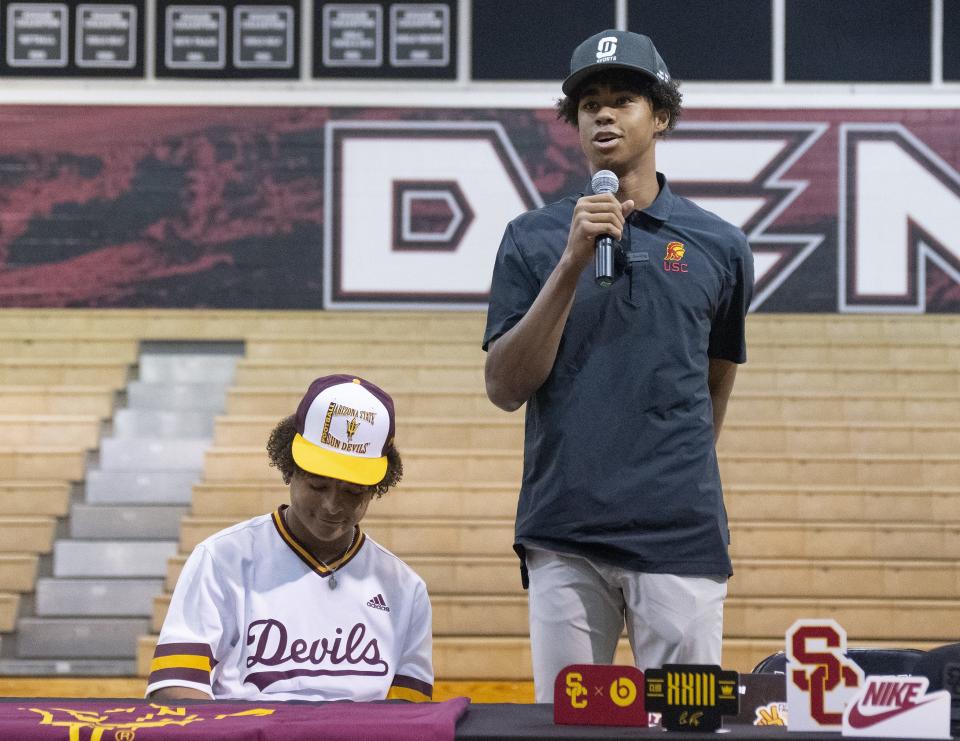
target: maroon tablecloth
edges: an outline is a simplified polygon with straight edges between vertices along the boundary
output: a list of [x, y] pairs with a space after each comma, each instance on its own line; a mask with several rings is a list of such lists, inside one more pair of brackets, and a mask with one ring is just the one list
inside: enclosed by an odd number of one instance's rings
[[12, 698], [0, 703], [0, 738], [21, 741], [168, 741], [342, 741], [453, 741], [458, 720], [470, 704], [468, 698], [456, 698], [442, 703], [298, 703], [248, 703], [210, 702], [165, 704], [120, 700], [52, 700]]

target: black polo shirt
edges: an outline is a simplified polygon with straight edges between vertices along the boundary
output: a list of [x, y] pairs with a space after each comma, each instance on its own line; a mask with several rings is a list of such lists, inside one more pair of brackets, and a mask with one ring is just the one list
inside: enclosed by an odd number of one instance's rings
[[[596, 286], [592, 261], [579, 278], [574, 301], [550, 376], [526, 403], [524, 466], [516, 523], [516, 548], [522, 558], [524, 545], [535, 545], [640, 571], [692, 575], [729, 575], [732, 571], [728, 553], [729, 534], [713, 438], [712, 405], [707, 383], [709, 358], [745, 363], [745, 320], [753, 288], [753, 257], [743, 231], [672, 192], [659, 172], [660, 194], [648, 208], [629, 215], [621, 244], [627, 258], [626, 272], [607, 288]], [[507, 225], [494, 268], [484, 347], [515, 325], [529, 308], [563, 253], [578, 194], [520, 216]]]

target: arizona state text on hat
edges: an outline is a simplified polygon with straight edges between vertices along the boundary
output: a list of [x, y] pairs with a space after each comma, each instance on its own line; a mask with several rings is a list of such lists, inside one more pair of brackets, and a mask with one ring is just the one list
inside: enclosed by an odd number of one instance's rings
[[[362, 454], [366, 454], [369, 446], [369, 441], [357, 444], [350, 442], [359, 425], [358, 419], [372, 425], [375, 424], [376, 412], [359, 410], [354, 409], [332, 401], [326, 414], [321, 439], [323, 443], [342, 451]], [[330, 434], [329, 430], [334, 416], [342, 416], [351, 418], [346, 427], [348, 441], [342, 441]]]
[[387, 452], [392, 443], [395, 430], [393, 401], [387, 393], [372, 383], [351, 375], [337, 374], [314, 379], [298, 406], [295, 417], [296, 431], [291, 450], [293, 459], [300, 468], [310, 473], [363, 485], [375, 485], [383, 479], [387, 471]]

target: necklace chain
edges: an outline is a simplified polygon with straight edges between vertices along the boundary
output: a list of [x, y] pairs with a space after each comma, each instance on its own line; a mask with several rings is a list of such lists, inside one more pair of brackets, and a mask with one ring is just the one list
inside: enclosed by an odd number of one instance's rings
[[[314, 555], [314, 558], [328, 571], [327, 580], [328, 587], [332, 590], [336, 588], [338, 583], [334, 573], [344, 564], [334, 567], [330, 567], [325, 561], [318, 556]], [[353, 547], [357, 540], [359, 533], [359, 529], [355, 527], [351, 541], [347, 548], [335, 558], [330, 561], [336, 561], [346, 555]], [[287, 509], [282, 510], [282, 517], [287, 528], [292, 534], [292, 530], [290, 529], [287, 517]]]

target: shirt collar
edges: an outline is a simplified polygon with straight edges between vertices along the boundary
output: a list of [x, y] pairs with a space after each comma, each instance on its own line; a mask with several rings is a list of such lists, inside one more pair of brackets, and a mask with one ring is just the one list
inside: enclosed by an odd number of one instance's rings
[[660, 190], [656, 199], [646, 208], [641, 211], [648, 216], [661, 222], [666, 222], [669, 218], [675, 204], [676, 198], [669, 187], [666, 177], [661, 173], [657, 171], [656, 175]]
[[[643, 209], [639, 212], [648, 216], [661, 222], [666, 222], [669, 218], [675, 204], [677, 198], [672, 192], [668, 184], [666, 177], [661, 173], [657, 171], [656, 175], [658, 183], [660, 189], [657, 198], [645, 209]], [[584, 189], [580, 192], [580, 196], [592, 193], [592, 187], [589, 180]]]

